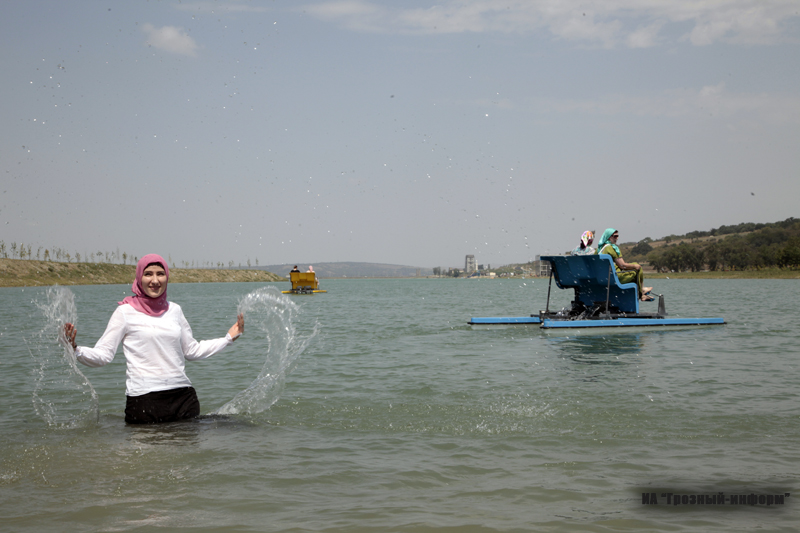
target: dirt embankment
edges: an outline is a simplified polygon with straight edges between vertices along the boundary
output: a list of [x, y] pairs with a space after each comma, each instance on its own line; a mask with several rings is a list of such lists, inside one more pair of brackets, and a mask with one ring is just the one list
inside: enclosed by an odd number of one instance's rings
[[[30, 260], [4, 259], [0, 257], [0, 287], [41, 286], [56, 285], [123, 284], [130, 284], [133, 280], [136, 268], [132, 265], [125, 265], [102, 263], [70, 263]], [[170, 283], [244, 282], [258, 282], [287, 281], [287, 279], [270, 272], [259, 270], [232, 270], [170, 268]]]

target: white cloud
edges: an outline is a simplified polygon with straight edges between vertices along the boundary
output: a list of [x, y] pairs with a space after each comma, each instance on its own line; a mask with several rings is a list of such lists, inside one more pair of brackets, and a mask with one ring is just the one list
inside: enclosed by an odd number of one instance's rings
[[250, 4], [238, 2], [221, 2], [202, 1], [200, 2], [182, 2], [175, 5], [175, 9], [186, 11], [191, 11], [212, 13], [227, 12], [266, 12], [269, 8], [262, 6], [255, 6]]
[[389, 20], [388, 10], [365, 1], [357, 0], [341, 0], [306, 6], [302, 9], [311, 15], [324, 20], [340, 21], [348, 28], [356, 31], [375, 32], [388, 31], [386, 25]]
[[794, 5], [794, 10], [775, 9], [780, 6], [767, 1], [754, 3], [746, 2], [725, 4], [715, 11], [698, 14], [696, 18], [697, 23], [690, 35], [691, 43], [698, 45], [707, 45], [719, 40], [729, 39], [734, 42], [757, 44], [773, 42], [780, 34], [779, 22], [783, 17], [797, 16], [797, 4]]
[[439, 4], [424, 8], [404, 8], [385, 0], [334, 0], [302, 6], [305, 12], [318, 18], [338, 23], [351, 30], [360, 31], [415, 34], [424, 33], [492, 32], [521, 33], [545, 31], [560, 39], [608, 47], [622, 45], [633, 47], [647, 47], [668, 41], [687, 40], [695, 45], [705, 45], [720, 41], [751, 44], [767, 44], [786, 39], [787, 25], [796, 23], [799, 16], [797, 0], [609, 0], [587, 4], [584, 0], [446, 0]]
[[156, 28], [151, 24], [147, 23], [142, 26], [142, 29], [147, 35], [146, 45], [180, 55], [195, 56], [198, 47], [193, 38], [186, 34], [182, 28], [171, 26], [164, 26], [160, 28]]
[[627, 46], [631, 48], [646, 48], [656, 46], [659, 42], [659, 35], [658, 35], [664, 24], [663, 22], [657, 22], [652, 24], [638, 28], [627, 36], [626, 41]]

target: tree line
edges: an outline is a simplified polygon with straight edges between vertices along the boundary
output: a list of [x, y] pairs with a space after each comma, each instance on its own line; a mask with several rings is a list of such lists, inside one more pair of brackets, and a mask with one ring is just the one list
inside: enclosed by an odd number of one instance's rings
[[[0, 257], [8, 259], [38, 260], [59, 262], [110, 263], [135, 265], [138, 261], [138, 257], [122, 252], [118, 249], [112, 252], [100, 251], [82, 254], [77, 251], [73, 254], [62, 248], [57, 247], [45, 248], [41, 246], [37, 247], [35, 253], [32, 245], [22, 243], [12, 242], [7, 245], [4, 241], [0, 240]], [[234, 268], [235, 262], [231, 260], [227, 264], [223, 262], [199, 261], [180, 261], [182, 268]], [[246, 263], [247, 267], [252, 267], [249, 257]], [[170, 264], [174, 264], [170, 256], [168, 260]], [[254, 265], [260, 265], [257, 257]], [[238, 267], [242, 267], [242, 263], [238, 263]]]
[[[790, 218], [780, 222], [761, 224], [745, 223], [734, 226], [726, 226], [706, 232], [695, 231], [682, 236], [672, 236], [665, 238], [666, 245], [658, 248], [652, 248], [649, 238], [638, 243], [629, 250], [632, 256], [646, 257], [649, 264], [658, 271], [699, 271], [707, 269], [713, 271], [738, 270], [751, 270], [776, 267], [793, 269], [800, 267], [800, 219]], [[672, 241], [682, 240], [679, 244]]]
[[798, 218], [790, 217], [785, 220], [771, 223], [755, 223], [749, 222], [728, 226], [724, 225], [707, 231], [694, 231], [681, 236], [671, 235], [664, 238], [667, 243], [673, 240], [720, 236], [725, 235], [748, 233], [765, 229], [787, 229], [797, 225]]
[[92, 262], [119, 263], [126, 264], [130, 258], [134, 263], [138, 260], [124, 252], [120, 254], [119, 250], [112, 252], [105, 252], [101, 251], [82, 254], [78, 252], [72, 254], [66, 250], [58, 247], [46, 248], [38, 246], [34, 255], [33, 245], [26, 245], [23, 243], [12, 242], [7, 246], [5, 242], [0, 239], [0, 257], [6, 258], [17, 259], [40, 260], [62, 262]]

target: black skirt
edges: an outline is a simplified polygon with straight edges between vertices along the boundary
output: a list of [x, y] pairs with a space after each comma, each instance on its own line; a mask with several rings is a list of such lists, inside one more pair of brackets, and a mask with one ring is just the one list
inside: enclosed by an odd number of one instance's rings
[[147, 424], [171, 422], [196, 417], [200, 415], [200, 405], [194, 387], [183, 387], [176, 389], [153, 392], [138, 396], [127, 396], [125, 412], [125, 422], [129, 424]]

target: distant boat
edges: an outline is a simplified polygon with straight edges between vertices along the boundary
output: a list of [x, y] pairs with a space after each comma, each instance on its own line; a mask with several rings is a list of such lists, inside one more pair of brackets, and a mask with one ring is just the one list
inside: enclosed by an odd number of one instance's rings
[[319, 289], [319, 282], [314, 272], [290, 272], [290, 280], [292, 284], [292, 290], [282, 291], [283, 294], [303, 294], [324, 293], [328, 291]]
[[[609, 254], [586, 256], [542, 256], [540, 260], [549, 262], [551, 266], [550, 282], [546, 309], [535, 315], [524, 317], [472, 317], [468, 324], [474, 326], [519, 325], [538, 325], [540, 329], [548, 333], [565, 332], [572, 334], [618, 331], [665, 329], [681, 329], [725, 324], [724, 318], [667, 318], [663, 295], [658, 295], [658, 310], [654, 313], [639, 312], [638, 286], [634, 283], [621, 284], [614, 268], [614, 262]], [[575, 295], [571, 308], [558, 311], [549, 311], [550, 293], [553, 278], [560, 289], [574, 289]]]

